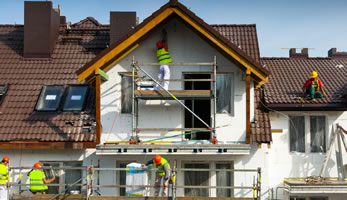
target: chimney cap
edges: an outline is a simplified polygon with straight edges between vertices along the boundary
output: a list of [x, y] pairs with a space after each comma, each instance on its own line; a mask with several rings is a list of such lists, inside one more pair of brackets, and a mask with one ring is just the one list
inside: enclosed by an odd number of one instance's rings
[[338, 48], [331, 48], [328, 52], [328, 57], [333, 58], [347, 58], [347, 52], [340, 52], [336, 49]]

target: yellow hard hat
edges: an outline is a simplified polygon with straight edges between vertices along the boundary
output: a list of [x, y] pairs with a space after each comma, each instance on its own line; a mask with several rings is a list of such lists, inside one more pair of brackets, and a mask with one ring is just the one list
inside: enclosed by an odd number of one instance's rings
[[318, 75], [319, 74], [315, 71], [312, 71], [311, 76], [311, 78], [316, 78]]

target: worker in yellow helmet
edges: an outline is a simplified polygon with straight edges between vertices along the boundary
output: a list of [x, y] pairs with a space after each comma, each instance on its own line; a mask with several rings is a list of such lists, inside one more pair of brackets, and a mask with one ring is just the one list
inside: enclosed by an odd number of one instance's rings
[[8, 194], [7, 189], [7, 185], [6, 185], [8, 178], [8, 170], [7, 166], [9, 162], [10, 158], [6, 156], [2, 159], [0, 166], [0, 200], [7, 200], [8, 198], [7, 199]]
[[157, 154], [158, 155], [155, 155], [154, 159], [149, 160], [145, 165], [147, 166], [149, 165], [153, 165], [158, 169], [156, 173], [155, 182], [155, 189], [154, 196], [159, 196], [160, 190], [161, 189], [160, 186], [163, 181], [163, 189], [161, 195], [162, 196], [166, 196], [167, 194], [169, 178], [170, 178], [170, 165], [166, 159]]
[[[168, 65], [167, 64], [172, 62], [171, 56], [170, 55], [168, 51], [167, 40], [167, 34], [165, 29], [164, 28], [162, 32], [163, 36], [162, 41], [158, 41], [156, 44], [157, 50], [157, 57], [159, 64], [160, 62], [160, 67], [158, 75], [158, 79], [159, 81], [165, 79], [170, 79], [170, 69]], [[169, 81], [161, 81], [160, 83], [167, 91], [169, 86]], [[155, 88], [155, 90], [160, 90], [161, 88], [158, 84]]]
[[312, 71], [311, 76], [311, 78], [306, 81], [302, 89], [302, 93], [303, 97], [304, 98], [307, 93], [311, 99], [318, 98], [326, 97], [327, 96], [323, 88], [323, 85], [321, 81], [318, 77], [318, 73], [316, 71]]
[[[29, 189], [33, 194], [40, 193], [45, 194], [47, 189], [48, 189], [48, 186], [43, 184], [48, 184], [54, 181], [55, 179], [55, 177], [49, 180], [47, 180], [44, 173], [41, 168], [42, 167], [41, 163], [38, 162], [33, 165], [34, 169], [28, 173], [28, 175], [30, 179], [30, 184], [36, 184], [34, 185], [30, 185]], [[39, 184], [41, 185], [38, 185]]]

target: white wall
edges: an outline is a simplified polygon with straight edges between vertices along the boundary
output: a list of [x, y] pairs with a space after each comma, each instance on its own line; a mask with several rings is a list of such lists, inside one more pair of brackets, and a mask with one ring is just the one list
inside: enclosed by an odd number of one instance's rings
[[[332, 127], [336, 128], [335, 124], [338, 123], [347, 128], [347, 112], [328, 111], [310, 112], [301, 112], [288, 112], [276, 113], [272, 112], [270, 116], [272, 129], [282, 129], [283, 133], [272, 133], [273, 142], [270, 150], [269, 151], [269, 162], [270, 164], [268, 169], [270, 174], [269, 179], [270, 187], [275, 188], [278, 186], [283, 186], [283, 182], [284, 178], [304, 178], [308, 176], [318, 176], [325, 157], [325, 153], [305, 153], [290, 152], [289, 147], [289, 120], [287, 116], [292, 115], [317, 116], [326, 116], [327, 121], [326, 124], [326, 131], [328, 135], [326, 139], [327, 150], [332, 131]], [[334, 150], [331, 155], [325, 172], [322, 176], [326, 177], [337, 177], [336, 156]], [[306, 123], [306, 145], [307, 149], [306, 152], [309, 150], [309, 128]], [[287, 196], [283, 197], [283, 190], [279, 189], [278, 197], [284, 200]], [[334, 199], [338, 200], [340, 195], [330, 195], [331, 199]], [[345, 164], [347, 161], [347, 154], [343, 153], [343, 158]], [[322, 196], [328, 196], [327, 194]]]
[[[245, 110], [246, 106], [245, 101], [245, 81], [242, 79], [243, 71], [227, 59], [218, 51], [186, 26], [177, 20], [173, 19], [164, 26], [168, 33], [168, 43], [169, 49], [173, 62], [212, 62], [215, 55], [217, 56], [218, 72], [230, 72], [233, 76], [233, 83], [232, 88], [234, 95], [234, 116], [227, 114], [217, 114], [217, 126], [230, 125], [217, 130], [217, 134], [218, 140], [224, 142], [230, 141], [245, 142]], [[161, 28], [140, 44], [140, 46], [124, 58], [111, 69], [107, 73], [110, 79], [106, 82], [102, 83], [101, 90], [101, 115], [103, 131], [102, 138], [102, 142], [113, 141], [128, 141], [131, 135], [131, 114], [120, 114], [121, 80], [119, 74], [121, 72], [131, 72], [131, 67], [132, 57], [135, 56], [135, 60], [141, 62], [156, 62], [156, 42], [161, 39]], [[174, 101], [170, 101], [170, 105], [166, 106], [162, 103], [158, 105], [158, 101], [140, 101], [139, 116], [139, 128], [184, 128], [184, 109]], [[212, 67], [206, 66], [171, 66], [171, 79], [182, 79], [182, 72], [201, 72], [212, 71]], [[145, 140], [176, 134], [178, 132], [165, 133], [157, 133], [140, 133], [140, 139]], [[143, 69], [150, 73], [153, 77], [157, 76], [159, 66], [144, 66]], [[168, 89], [183, 89], [182, 82], [172, 82]], [[253, 89], [252, 87], [251, 100], [251, 111], [253, 119]], [[171, 141], [182, 141], [181, 137], [168, 139]]]

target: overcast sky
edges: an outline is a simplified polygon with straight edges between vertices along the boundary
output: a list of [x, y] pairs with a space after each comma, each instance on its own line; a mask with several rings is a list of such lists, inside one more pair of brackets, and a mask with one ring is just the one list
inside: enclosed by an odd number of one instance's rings
[[[178, 0], [206, 22], [210, 24], [256, 24], [260, 48], [261, 56], [266, 57], [287, 57], [289, 50], [284, 48], [299, 48], [306, 47], [311, 48], [308, 53], [312, 57], [326, 57], [328, 49], [335, 47], [341, 51], [347, 51], [347, 0]], [[140, 22], [169, 1], [167, 0], [53, 0], [53, 5], [55, 8], [61, 5], [61, 15], [66, 16], [68, 21], [75, 23], [91, 15], [102, 24], [109, 24], [109, 11], [136, 11]], [[0, 0], [0, 24], [23, 24], [24, 8], [24, 0]]]

